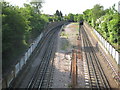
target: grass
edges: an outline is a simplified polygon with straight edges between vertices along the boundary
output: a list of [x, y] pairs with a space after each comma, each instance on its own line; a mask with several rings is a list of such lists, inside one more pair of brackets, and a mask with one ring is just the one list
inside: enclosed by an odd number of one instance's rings
[[64, 33], [66, 32], [61, 32], [60, 36], [61, 35], [63, 37], [68, 38], [68, 34]]
[[63, 42], [62, 44], [62, 48], [60, 49], [65, 50], [68, 48], [69, 44], [69, 42]]
[[80, 24], [76, 22], [74, 23], [71, 24], [77, 25]]

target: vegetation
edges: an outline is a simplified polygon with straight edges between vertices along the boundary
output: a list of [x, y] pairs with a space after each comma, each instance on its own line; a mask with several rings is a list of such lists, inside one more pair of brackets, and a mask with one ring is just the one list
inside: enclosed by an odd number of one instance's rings
[[49, 15], [49, 20], [50, 22], [59, 21], [63, 21], [63, 15], [61, 11], [57, 10], [56, 11], [54, 15]]
[[61, 36], [65, 38], [68, 38], [68, 34], [66, 34], [66, 33], [62, 31], [60, 35]]
[[55, 12], [54, 17], [55, 21], [59, 21], [63, 20], [63, 15], [61, 11], [56, 10], [56, 14]]
[[64, 39], [63, 40], [61, 46], [61, 50], [67, 50], [70, 45], [69, 41], [68, 41]]
[[83, 17], [85, 21], [86, 21], [99, 32], [102, 36], [116, 48], [116, 50], [119, 50], [120, 52], [120, 47], [117, 46], [120, 45], [120, 35], [119, 30], [120, 32], [120, 26], [119, 28], [120, 24], [120, 15], [117, 11], [116, 9], [115, 11], [115, 6], [114, 4], [111, 8], [104, 10], [103, 7], [104, 6], [102, 6], [98, 4], [96, 5], [91, 9], [88, 9], [83, 12]]
[[19, 57], [30, 45], [33, 41], [42, 31], [47, 22], [49, 22], [49, 19], [47, 15], [47, 18], [45, 14], [41, 15], [39, 10], [36, 10], [32, 5], [26, 4], [25, 3], [24, 7], [20, 8], [19, 7], [10, 5], [9, 3], [3, 2], [2, 5], [2, 36], [2, 51], [3, 59], [2, 57], [3, 63], [3, 68], [11, 62]]
[[91, 26], [97, 30], [109, 43], [116, 48], [116, 50], [120, 51], [120, 47], [117, 45], [120, 45], [120, 26], [119, 28], [120, 24], [120, 12], [119, 14], [115, 8], [115, 6], [114, 4], [111, 8], [107, 9], [104, 10], [104, 7], [98, 4], [96, 4], [92, 9], [88, 9], [83, 12], [83, 14], [75, 14], [69, 13], [69, 14], [64, 16], [64, 20], [70, 21], [73, 22], [78, 22], [84, 19], [84, 21], [88, 22]]
[[[34, 2], [30, 4], [24, 4], [24, 7], [21, 8], [17, 6], [13, 6], [8, 3], [4, 2], [3, 3], [0, 3], [1, 4], [2, 4], [2, 13], [0, 16], [1, 18], [2, 16], [2, 51], [3, 59], [2, 57], [3, 63], [3, 69], [4, 67], [9, 65], [9, 62], [13, 62], [13, 60], [16, 60], [30, 45], [33, 41], [42, 31], [47, 23], [57, 21], [61, 21], [65, 20], [67, 21], [78, 22], [84, 19], [86, 21], [93, 27], [107, 40], [117, 49], [120, 50], [117, 45], [120, 45], [120, 26], [120, 14], [115, 10], [115, 6], [114, 4], [111, 8], [104, 10], [103, 6], [99, 5], [100, 4], [95, 5], [92, 9], [88, 9], [83, 12], [83, 14], [74, 14], [70, 13], [67, 15], [63, 16], [62, 12], [58, 10], [57, 9], [54, 15], [51, 15], [41, 14], [40, 8], [41, 10], [41, 2], [37, 3]], [[63, 33], [62, 34], [64, 36], [68, 36]]]
[[65, 20], [73, 22], [80, 22], [78, 21], [83, 20], [83, 14], [75, 14], [69, 13], [68, 16], [66, 14], [64, 17]]

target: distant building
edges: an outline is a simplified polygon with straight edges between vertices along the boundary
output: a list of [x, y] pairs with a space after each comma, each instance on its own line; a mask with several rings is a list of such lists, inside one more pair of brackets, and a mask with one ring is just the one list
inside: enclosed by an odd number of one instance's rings
[[120, 14], [120, 0], [118, 3], [118, 11]]

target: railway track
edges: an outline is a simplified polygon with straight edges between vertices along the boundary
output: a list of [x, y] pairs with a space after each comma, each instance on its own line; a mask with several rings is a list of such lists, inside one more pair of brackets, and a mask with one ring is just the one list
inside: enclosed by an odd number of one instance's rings
[[[12, 82], [9, 88], [16, 88], [21, 87], [22, 82], [23, 84], [23, 79], [24, 81], [27, 79], [24, 79], [28, 77], [24, 76], [25, 75], [26, 75], [29, 71], [31, 75], [32, 74], [31, 71], [32, 70], [29, 70], [32, 64], [36, 58], [37, 57], [39, 56], [41, 59], [41, 57], [44, 58], [45, 57], [44, 54], [48, 52], [46, 50], [50, 48], [48, 48], [49, 46], [50, 41], [51, 43], [51, 38], [55, 37], [54, 38], [54, 42], [56, 42], [56, 40], [57, 34], [59, 31], [62, 25], [61, 25], [54, 27], [51, 29], [47, 31], [46, 32], [43, 36], [38, 44], [38, 45], [33, 52], [29, 59], [32, 59], [28, 61], [26, 66], [25, 66], [20, 78], [20, 80], [16, 81], [14, 80], [13, 84]], [[27, 81], [24, 86], [27, 88], [28, 86], [29, 88], [30, 82], [33, 80], [33, 76], [35, 75], [33, 75], [28, 85]], [[56, 46], [54, 45], [53, 45], [51, 57], [54, 56], [53, 54], [55, 51]], [[39, 67], [36, 67], [34, 74], [37, 72], [37, 68]], [[39, 55], [39, 53], [42, 53], [40, 57]], [[43, 61], [41, 60], [40, 60], [41, 62]], [[56, 36], [53, 35], [55, 35], [56, 33]], [[48, 44], [47, 46], [45, 45]]]
[[[50, 88], [52, 83], [51, 78], [52, 80], [53, 76], [54, 66], [53, 67], [55, 53], [57, 46], [55, 45], [57, 41], [57, 40], [56, 38], [55, 40], [53, 36], [53, 40], [55, 42], [52, 42], [51, 54], [51, 58], [49, 59], [50, 61], [49, 60], [49, 65], [48, 65], [44, 79], [42, 83], [41, 88]], [[54, 36], [56, 37], [57, 37], [58, 33]]]
[[27, 88], [31, 89], [29, 88], [40, 88], [38, 89], [43, 88], [49, 88], [51, 82], [50, 80], [52, 76], [53, 67], [52, 64], [53, 66], [53, 61], [54, 61], [52, 57], [53, 57], [55, 52], [56, 48], [55, 49], [56, 38], [60, 29], [60, 25], [59, 27], [57, 27], [52, 30], [48, 33], [47, 34], [45, 37], [44, 41], [49, 42], [47, 43], [48, 45], [44, 51], [41, 53], [43, 53], [42, 58], [40, 64], [36, 69], [27, 87]]
[[84, 31], [83, 27], [81, 27], [81, 31], [82, 35], [84, 48], [86, 60], [84, 62], [85, 79], [85, 84], [86, 88], [91, 88], [95, 89], [93, 88], [100, 89], [107, 89], [109, 90], [110, 88], [108, 81], [100, 64], [99, 60], [93, 47], [87, 35], [85, 29]]

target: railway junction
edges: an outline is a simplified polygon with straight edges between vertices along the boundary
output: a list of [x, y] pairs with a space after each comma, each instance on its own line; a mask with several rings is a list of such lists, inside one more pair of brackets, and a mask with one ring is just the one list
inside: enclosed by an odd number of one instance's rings
[[[40, 88], [38, 89], [47, 88], [82, 88], [101, 89], [107, 89], [109, 90], [114, 89], [118, 89], [120, 84], [120, 76], [118, 76], [119, 69], [115, 61], [110, 55], [105, 52], [103, 48], [100, 44], [100, 42], [97, 37], [96, 37], [92, 31], [91, 27], [86, 23], [85, 23], [79, 27], [79, 23], [65, 23], [58, 25], [54, 25], [55, 27], [46, 31], [47, 32], [40, 41], [38, 45], [37, 49], [32, 56], [30, 61], [28, 63], [18, 75], [18, 77], [14, 79], [10, 86], [10, 88]], [[113, 73], [117, 73], [117, 74], [118, 79], [115, 79], [115, 74]], [[111, 67], [110, 65], [112, 65], [112, 69]]]

